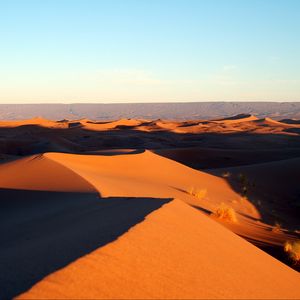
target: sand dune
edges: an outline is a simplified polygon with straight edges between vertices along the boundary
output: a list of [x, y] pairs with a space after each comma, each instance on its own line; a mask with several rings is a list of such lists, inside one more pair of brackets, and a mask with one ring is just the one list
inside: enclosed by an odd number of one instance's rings
[[300, 120], [292, 119], [283, 119], [279, 121], [282, 123], [291, 124], [300, 124]]
[[93, 121], [85, 119], [70, 121], [66, 120], [58, 121], [50, 121], [39, 118], [21, 121], [0, 122], [0, 153], [8, 155], [29, 155], [38, 153], [53, 152], [88, 153], [104, 150], [115, 149], [172, 149], [195, 147], [221, 149], [235, 149], [276, 150], [280, 149], [284, 150], [293, 148], [299, 151], [300, 147], [299, 133], [300, 128], [299, 124], [285, 124], [280, 122], [263, 119], [258, 120], [253, 116], [243, 118], [217, 121], [194, 120], [190, 121], [144, 120], [125, 119], [114, 121]]
[[230, 172], [231, 176], [228, 180], [233, 188], [238, 191], [240, 185], [238, 176], [242, 174], [247, 182], [246, 182], [248, 189], [248, 197], [252, 199], [255, 202], [260, 201], [261, 205], [260, 210], [264, 215], [265, 219], [274, 224], [276, 221], [288, 228], [298, 229], [299, 223], [299, 200], [300, 188], [299, 184], [300, 172], [300, 158], [285, 160], [260, 164], [255, 164], [222, 169], [216, 169], [211, 172], [220, 175], [225, 172]]
[[284, 160], [294, 157], [299, 157], [299, 149], [290, 147], [275, 149], [270, 148], [262, 149], [258, 149], [222, 148], [211, 148], [196, 146], [198, 147], [177, 148], [161, 149], [153, 150], [158, 154], [199, 170], [217, 168], [219, 169], [224, 168], [223, 172], [226, 172], [225, 168], [238, 166], [242, 166], [254, 164]]
[[96, 122], [92, 122], [90, 121], [86, 122], [82, 122], [85, 128], [89, 130], [101, 130], [118, 129], [124, 129], [138, 126], [144, 122], [142, 120], [126, 119], [120, 119], [120, 120], [108, 122], [99, 122], [101, 123]]
[[18, 189], [42, 191], [51, 191], [74, 192], [95, 192], [95, 190], [91, 184], [77, 174], [66, 168], [60, 164], [54, 161], [49, 159], [44, 155], [37, 155], [11, 162], [0, 166], [0, 188], [13, 189]]
[[137, 223], [141, 222], [145, 216], [168, 201], [168, 199], [140, 198], [106, 198], [100, 199], [96, 193], [50, 192], [18, 190], [8, 190], [0, 189], [0, 196], [0, 232], [1, 236], [0, 259], [0, 291], [1, 299], [11, 299], [30, 288], [46, 276], [66, 266], [77, 259], [116, 239]]
[[174, 200], [148, 216], [145, 221], [134, 227], [127, 233], [114, 242], [80, 259], [62, 270], [47, 277], [28, 292], [20, 296], [19, 299], [85, 298], [110, 298], [139, 299], [143, 298], [176, 299], [192, 299], [223, 298], [227, 299], [276, 298], [299, 298], [300, 294], [299, 279], [299, 274], [274, 259], [241, 239], [179, 200]]
[[[155, 154], [149, 151], [136, 154], [108, 155], [77, 155], [57, 153], [48, 153], [41, 155], [36, 155], [0, 166], [0, 188], [21, 189], [47, 191], [84, 192], [97, 192], [103, 197], [138, 197], [179, 198], [193, 205], [206, 209], [212, 210], [221, 203], [231, 203], [240, 199], [240, 195], [232, 190], [224, 179], [191, 169], [183, 165]], [[242, 205], [235, 204], [237, 211], [253, 217], [259, 217], [251, 203]], [[189, 194], [191, 188], [206, 190], [206, 198], [200, 199]]]
[[258, 118], [256, 116], [247, 114], [240, 114], [235, 116], [222, 119], [215, 120], [215, 122], [223, 122], [229, 124], [239, 123], [242, 122], [246, 122], [258, 120]]
[[[25, 121], [1, 122], [0, 127], [0, 230], [1, 234], [0, 261], [0, 298], [8, 299], [19, 296], [24, 299], [49, 298], [233, 298], [237, 299], [262, 298], [300, 298], [300, 277], [282, 249], [285, 241], [299, 239], [299, 197], [300, 144], [297, 124], [285, 124], [268, 118], [260, 119], [250, 114], [215, 120], [193, 120], [189, 121], [129, 119], [98, 121], [86, 119], [53, 121], [37, 118]], [[210, 215], [224, 204], [234, 210], [237, 219], [236, 223]], [[273, 230], [276, 221], [283, 225], [279, 231]]]
[[10, 121], [12, 120], [4, 121], [0, 121], [0, 127], [16, 127], [20, 126], [37, 125], [42, 127], [55, 128], [67, 128], [67, 126], [68, 122], [59, 122], [45, 119], [41, 117], [35, 117], [35, 118], [24, 120], [20, 120]]

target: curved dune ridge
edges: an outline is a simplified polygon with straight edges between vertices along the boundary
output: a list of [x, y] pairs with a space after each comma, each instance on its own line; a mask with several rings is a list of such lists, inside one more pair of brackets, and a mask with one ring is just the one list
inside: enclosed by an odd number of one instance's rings
[[[237, 211], [252, 217], [259, 217], [258, 213], [250, 202], [239, 205], [240, 195], [232, 190], [225, 179], [192, 169], [181, 164], [148, 151], [142, 153], [115, 155], [110, 156], [104, 155], [85, 155], [54, 153], [46, 153], [42, 155], [36, 155], [8, 163], [0, 166], [0, 187], [5, 188], [46, 191], [91, 192], [98, 191], [102, 197], [140, 197], [179, 198], [192, 205], [212, 211], [222, 202], [230, 204], [235, 201], [234, 206]], [[205, 191], [205, 197], [197, 198], [190, 194], [191, 189], [201, 190]]]
[[129, 127], [127, 128], [138, 126], [142, 124], [143, 122], [142, 120], [128, 119], [120, 119], [120, 120], [104, 122], [94, 122], [89, 120], [82, 122], [81, 122], [84, 126], [85, 129], [92, 130], [103, 130], [116, 129], [122, 127], [120, 128], [124, 128]]
[[[212, 212], [223, 203], [224, 203], [234, 208], [237, 213], [253, 218], [260, 218], [260, 214], [253, 204], [246, 199], [241, 199], [241, 195], [232, 189], [225, 179], [192, 169], [174, 161], [155, 154], [149, 151], [138, 154], [132, 154], [112, 156], [75, 155], [67, 154], [51, 153], [45, 154], [45, 156], [66, 166], [84, 178], [94, 186], [103, 197], [115, 196], [138, 197], [179, 198], [192, 205], [201, 209]], [[190, 194], [193, 189], [205, 195], [198, 197]]]
[[48, 127], [52, 128], [61, 127], [65, 127], [67, 126], [63, 126], [68, 122], [60, 122], [44, 119], [46, 118], [39, 117], [35, 117], [35, 118], [23, 120], [19, 120], [11, 121], [13, 120], [5, 121], [0, 121], [0, 127], [14, 127], [30, 125], [37, 125], [43, 127]]
[[216, 120], [213, 122], [222, 122], [230, 124], [238, 123], [243, 122], [255, 121], [259, 119], [256, 116], [252, 115], [245, 114], [241, 114], [232, 117], [221, 119]]
[[214, 222], [179, 200], [175, 200], [147, 216], [146, 220], [132, 228], [117, 240], [85, 256], [59, 271], [48, 276], [26, 293], [22, 294], [18, 299], [48, 299], [79, 298], [92, 299], [99, 298], [148, 299], [152, 298], [167, 299], [192, 299], [223, 298], [228, 299], [273, 298], [300, 298], [299, 274]]
[[[282, 238], [271, 232], [269, 227], [255, 221], [261, 218], [260, 211], [247, 199], [241, 199], [239, 192], [234, 190], [226, 179], [195, 170], [149, 151], [139, 152], [113, 151], [107, 155], [86, 155], [55, 153], [35, 155], [0, 165], [0, 189], [11, 191], [48, 193], [55, 192], [72, 193], [68, 195], [59, 194], [55, 205], [57, 212], [53, 215], [47, 215], [47, 205], [43, 208], [46, 214], [43, 220], [47, 232], [51, 226], [57, 227], [55, 221], [58, 216], [63, 223], [65, 219], [64, 215], [72, 206], [72, 199], [77, 192], [81, 197], [73, 203], [82, 206], [85, 198], [96, 207], [80, 209], [72, 208], [75, 215], [69, 214], [66, 220], [73, 222], [80, 216], [81, 221], [76, 223], [77, 232], [86, 215], [93, 219], [88, 225], [87, 237], [92, 237], [91, 228], [97, 229], [97, 217], [95, 213], [107, 208], [114, 209], [116, 203], [134, 203], [130, 198], [140, 201], [141, 206], [152, 203], [155, 210], [151, 209], [137, 225], [135, 220], [129, 231], [121, 234], [116, 240], [96, 248], [91, 244], [91, 253], [79, 256], [77, 260], [67, 264], [59, 263], [59, 268], [34, 285], [29, 291], [21, 295], [21, 299], [86, 298], [246, 298], [300, 298], [300, 274], [239, 237], [234, 232], [246, 237], [255, 238], [272, 243], [282, 243]], [[223, 203], [235, 209], [239, 223], [235, 224], [219, 221], [233, 231], [233, 233], [202, 213], [214, 212]], [[47, 242], [47, 233], [45, 237], [32, 236], [32, 245], [28, 242], [29, 247], [39, 247], [39, 243]], [[68, 240], [72, 228], [61, 228], [60, 239]], [[161, 206], [154, 204], [155, 199], [177, 199]], [[129, 211], [123, 217], [118, 207], [118, 218], [109, 226], [116, 227], [120, 219], [127, 218]], [[59, 201], [68, 196], [68, 200], [59, 210]], [[199, 192], [197, 196], [190, 193], [191, 189]], [[34, 220], [39, 227], [38, 214]], [[57, 196], [52, 195], [47, 201], [51, 204], [52, 198]], [[94, 197], [95, 192], [104, 198]], [[44, 204], [42, 195], [39, 204]], [[50, 250], [49, 255], [51, 261], [53, 255]], [[54, 256], [60, 256], [57, 249]], [[105, 217], [105, 209], [101, 217]]]
[[[285, 197], [290, 190], [297, 192], [297, 166], [295, 170], [296, 176], [292, 177], [285, 189], [285, 194], [280, 193], [284, 186], [272, 188], [273, 177], [282, 173], [276, 172], [278, 163], [283, 172], [281, 178], [288, 175], [292, 169], [286, 166], [286, 173], [281, 165], [285, 166], [285, 162], [275, 163], [275, 167], [269, 172], [267, 167], [262, 166], [263, 170], [258, 166], [242, 168], [217, 170], [216, 174], [221, 175], [225, 172], [236, 174], [245, 173], [254, 184], [253, 178], [263, 177], [265, 184], [261, 184], [265, 190], [261, 191], [260, 185], [256, 186], [255, 190], [259, 189], [259, 199], [264, 201], [260, 206], [256, 206], [246, 197], [241, 197], [240, 191], [234, 191], [228, 182], [228, 180], [199, 171], [194, 170], [183, 165], [155, 154], [149, 151], [137, 154], [122, 154], [109, 156], [105, 155], [79, 155], [56, 153], [48, 153], [41, 155], [37, 155], [19, 160], [0, 166], [1, 188], [47, 191], [74, 192], [97, 192], [103, 197], [137, 197], [178, 198], [202, 210], [213, 212], [223, 203], [233, 208], [238, 214], [240, 221], [238, 225], [225, 224], [235, 232], [243, 236], [265, 243], [280, 245], [288, 238], [293, 239], [283, 235], [279, 236], [270, 232], [270, 226], [256, 223], [255, 219], [261, 219], [261, 214], [266, 215], [273, 211], [261, 195], [269, 194], [272, 200], [275, 196], [280, 199]], [[191, 190], [199, 191], [204, 196], [198, 197], [191, 194]], [[243, 169], [254, 169], [254, 175], [248, 176], [248, 172], [244, 172]], [[268, 224], [273, 224], [281, 219], [274, 220]], [[280, 214], [284, 216], [284, 210], [280, 210]], [[290, 165], [295, 166], [298, 159]], [[249, 199], [253, 200], [252, 194]]]

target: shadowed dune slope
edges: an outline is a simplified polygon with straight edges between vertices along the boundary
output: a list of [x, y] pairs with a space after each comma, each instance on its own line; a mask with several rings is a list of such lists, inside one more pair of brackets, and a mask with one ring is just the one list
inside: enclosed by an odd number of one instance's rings
[[299, 274], [229, 231], [179, 200], [174, 200], [146, 217], [145, 221], [135, 226], [117, 240], [76, 261], [65, 268], [47, 277], [19, 298], [24, 299], [83, 298], [88, 299], [102, 298], [145, 299], [149, 298], [168, 299], [206, 299], [210, 298], [237, 299], [284, 299], [300, 297]]
[[239, 123], [242, 122], [246, 122], [258, 120], [258, 118], [256, 116], [247, 114], [240, 114], [235, 116], [222, 119], [214, 120], [216, 122], [223, 122], [229, 124]]
[[294, 229], [300, 228], [299, 213], [300, 215], [300, 199], [299, 201], [300, 189], [299, 181], [300, 177], [300, 158], [277, 161], [273, 162], [228, 168], [216, 169], [210, 170], [210, 173], [221, 176], [224, 172], [228, 172], [232, 175], [228, 177], [228, 181], [233, 188], [238, 192], [240, 192], [241, 183], [239, 179], [242, 175], [244, 179], [244, 184], [247, 188], [247, 193], [248, 197], [258, 204], [260, 210], [268, 221], [275, 223], [275, 220], [288, 228], [294, 227]]
[[282, 160], [300, 156], [300, 149], [295, 148], [279, 149], [245, 149], [217, 148], [195, 147], [190, 147], [188, 148], [180, 148], [162, 149], [154, 150], [155, 153], [179, 162], [196, 169], [215, 169], [213, 168], [223, 169], [237, 166], [241, 166]]
[[169, 201], [171, 199], [137, 198], [99, 198], [98, 194], [86, 193], [73, 193], [0, 189], [0, 299], [11, 299], [30, 288], [46, 276], [64, 267], [79, 258], [114, 240], [119, 236], [123, 234], [130, 228], [143, 220], [145, 216]]

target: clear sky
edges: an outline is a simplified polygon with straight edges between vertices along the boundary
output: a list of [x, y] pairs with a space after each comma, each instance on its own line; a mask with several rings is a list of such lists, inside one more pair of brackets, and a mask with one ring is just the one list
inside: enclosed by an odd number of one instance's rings
[[300, 0], [118, 0], [0, 0], [0, 103], [91, 102], [155, 102], [178, 101], [247, 100], [300, 101]]

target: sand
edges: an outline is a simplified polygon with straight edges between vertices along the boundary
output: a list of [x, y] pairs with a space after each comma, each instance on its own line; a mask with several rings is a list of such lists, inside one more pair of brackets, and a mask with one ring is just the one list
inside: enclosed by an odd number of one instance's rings
[[[2, 240], [0, 250], [0, 296], [4, 299], [18, 297], [25, 299], [123, 298], [224, 299], [265, 299], [300, 298], [300, 276], [282, 250], [285, 241], [300, 239], [299, 233], [295, 232], [299, 225], [298, 213], [299, 141], [297, 123], [290, 124], [246, 115], [216, 120], [196, 120], [188, 121], [124, 119], [104, 122], [85, 119], [57, 122], [39, 118], [23, 121], [0, 122], [1, 143], [0, 184], [0, 230]], [[224, 204], [234, 209], [238, 223], [221, 220], [210, 215]], [[246, 178], [247, 195], [243, 196], [240, 173]], [[275, 221], [280, 221], [283, 227], [279, 232], [273, 231]]]
[[145, 221], [132, 228], [116, 241], [76, 261], [67, 267], [47, 277], [28, 292], [18, 298], [23, 299], [99, 298], [138, 299], [152, 298], [163, 299], [205, 299], [209, 298], [238, 299], [267, 298], [265, 299], [300, 298], [299, 274], [235, 235], [189, 206], [178, 200], [174, 200], [148, 216]]

